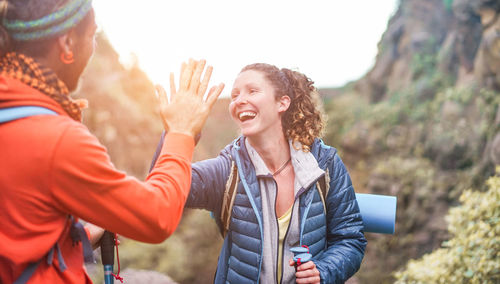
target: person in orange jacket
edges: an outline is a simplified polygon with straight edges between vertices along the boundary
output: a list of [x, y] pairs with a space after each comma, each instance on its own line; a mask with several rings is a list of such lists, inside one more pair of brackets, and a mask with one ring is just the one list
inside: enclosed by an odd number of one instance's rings
[[[87, 236], [76, 220], [81, 219], [131, 239], [151, 243], [160, 243], [172, 234], [180, 220], [191, 182], [191, 162], [195, 141], [194, 137], [201, 131], [209, 112], [224, 86], [219, 84], [208, 91], [207, 100], [203, 99], [210, 79], [211, 67], [205, 68], [205, 61], [190, 61], [182, 67], [177, 89], [172, 74], [170, 78], [170, 102], [164, 92], [160, 92], [161, 120], [169, 130], [159, 159], [144, 183], [116, 169], [111, 162], [106, 150], [81, 122], [81, 103], [72, 99], [68, 93], [76, 89], [81, 75], [94, 51], [96, 27], [91, 0], [1, 0], [0, 7], [0, 117], [5, 116], [0, 125], [0, 283], [91, 283], [83, 265], [82, 246]], [[4, 118], [10, 113], [15, 115], [9, 119]], [[31, 112], [34, 108], [42, 113]]]

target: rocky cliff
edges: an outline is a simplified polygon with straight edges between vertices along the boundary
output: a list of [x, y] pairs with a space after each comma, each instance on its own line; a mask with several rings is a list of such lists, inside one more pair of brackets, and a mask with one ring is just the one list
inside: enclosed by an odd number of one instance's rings
[[482, 188], [486, 178], [494, 174], [495, 165], [500, 163], [500, 27], [500, 1], [450, 0], [402, 0], [378, 45], [379, 51], [373, 68], [361, 79], [324, 96], [329, 117], [328, 130], [325, 140], [339, 148], [351, 173], [357, 191], [394, 195], [398, 196], [398, 206], [396, 232], [394, 236], [370, 235], [366, 257], [357, 278], [362, 283], [390, 283], [393, 279], [391, 273], [404, 265], [408, 259], [418, 257], [440, 246], [447, 237], [444, 217], [450, 206], [455, 204], [460, 193], [467, 188]]

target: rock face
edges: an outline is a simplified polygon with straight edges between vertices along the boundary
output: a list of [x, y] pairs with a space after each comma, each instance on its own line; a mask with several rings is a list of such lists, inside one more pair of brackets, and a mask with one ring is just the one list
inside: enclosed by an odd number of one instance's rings
[[500, 0], [401, 0], [399, 8], [388, 23], [387, 29], [380, 41], [378, 54], [373, 68], [362, 78], [348, 87], [344, 93], [330, 92], [330, 104], [326, 106], [329, 119], [326, 142], [338, 148], [350, 172], [356, 191], [398, 196], [396, 236], [367, 234], [368, 246], [363, 264], [356, 277], [360, 283], [393, 283], [392, 272], [401, 268], [410, 259], [419, 257], [439, 247], [447, 238], [445, 215], [465, 189], [484, 189], [484, 181], [493, 174], [500, 161]]
[[478, 57], [476, 61], [475, 70], [477, 75], [486, 87], [493, 89], [500, 90], [500, 14], [499, 10], [500, 2], [490, 1], [490, 5], [482, 5], [476, 11], [480, 16], [483, 29], [482, 37], [483, 37], [479, 50]]
[[492, 146], [490, 151], [491, 159], [496, 165], [500, 165], [500, 133], [496, 135], [492, 143]]
[[[357, 85], [360, 93], [367, 94], [372, 102], [377, 102], [385, 98], [392, 92], [406, 88], [413, 81], [417, 79], [426, 71], [426, 67], [435, 67], [438, 71], [453, 76], [457, 86], [470, 84], [473, 78], [478, 80], [479, 84], [500, 91], [500, 2], [495, 0], [486, 1], [478, 0], [403, 0], [398, 10], [389, 23], [388, 27], [379, 44], [379, 52], [376, 63], [372, 69]], [[415, 62], [420, 60], [424, 62]]]

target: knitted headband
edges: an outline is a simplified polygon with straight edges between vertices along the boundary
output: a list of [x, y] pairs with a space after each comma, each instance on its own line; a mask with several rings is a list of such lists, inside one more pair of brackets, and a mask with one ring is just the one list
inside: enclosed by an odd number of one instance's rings
[[71, 0], [63, 6], [54, 12], [39, 19], [29, 21], [11, 20], [4, 18], [3, 25], [9, 33], [12, 39], [19, 41], [25, 41], [41, 39], [62, 34], [73, 27], [81, 21], [90, 10], [92, 7], [92, 0]]

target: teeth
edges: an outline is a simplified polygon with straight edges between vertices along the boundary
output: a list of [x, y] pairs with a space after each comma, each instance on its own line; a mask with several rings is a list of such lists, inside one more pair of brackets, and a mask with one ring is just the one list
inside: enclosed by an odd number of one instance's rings
[[239, 114], [239, 118], [242, 119], [245, 117], [252, 118], [256, 116], [256, 114], [255, 113], [246, 111], [247, 112], [243, 112]]

